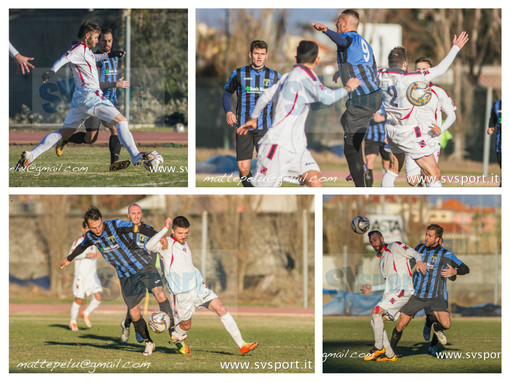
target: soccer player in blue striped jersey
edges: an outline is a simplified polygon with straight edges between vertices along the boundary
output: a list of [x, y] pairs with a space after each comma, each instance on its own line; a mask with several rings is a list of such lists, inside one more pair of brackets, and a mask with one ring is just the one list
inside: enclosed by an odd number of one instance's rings
[[[402, 307], [399, 321], [394, 329], [390, 343], [393, 350], [395, 350], [403, 331], [406, 327], [414, 315], [422, 309], [430, 309], [438, 321], [432, 324], [432, 329], [439, 342], [444, 346], [447, 342], [446, 337], [442, 331], [449, 329], [451, 325], [450, 317], [446, 303], [447, 297], [447, 292], [446, 279], [469, 273], [469, 268], [451, 252], [440, 245], [444, 231], [442, 227], [436, 224], [431, 224], [427, 228], [424, 244], [421, 244], [416, 247], [417, 252], [421, 253], [424, 261], [428, 268], [428, 272], [424, 275], [415, 272], [413, 276], [413, 283], [415, 291], [409, 300], [407, 304]], [[431, 354], [435, 354], [437, 351], [435, 344], [428, 349]]]
[[385, 136], [384, 124], [386, 120], [386, 115], [383, 106], [379, 111], [374, 114], [370, 122], [365, 139], [365, 153], [367, 172], [365, 176], [366, 186], [371, 188], [373, 185], [373, 170], [375, 166], [375, 161], [378, 154], [380, 154], [382, 159], [382, 166], [385, 171], [389, 168], [389, 153], [384, 148], [386, 143]]
[[362, 143], [371, 118], [376, 111], [380, 109], [382, 102], [379, 86], [376, 61], [371, 47], [366, 40], [357, 33], [359, 22], [359, 13], [352, 9], [345, 9], [339, 16], [336, 24], [337, 32], [330, 31], [324, 24], [316, 23], [312, 24], [315, 29], [324, 33], [337, 45], [339, 75], [344, 85], [349, 79], [354, 77], [360, 80], [361, 84], [356, 91], [352, 93], [346, 103], [346, 110], [340, 120], [344, 130], [344, 152], [354, 183], [356, 187], [365, 187], [364, 162], [363, 158]]
[[[84, 220], [90, 230], [86, 233], [83, 241], [76, 247], [74, 251], [60, 262], [61, 268], [68, 266], [71, 262], [75, 258], [89, 247], [95, 244], [107, 262], [115, 268], [119, 279], [123, 298], [127, 306], [135, 328], [145, 342], [144, 355], [151, 355], [155, 348], [148, 331], [146, 322], [140, 312], [138, 304], [145, 297], [146, 289], [150, 290], [158, 301], [160, 310], [172, 317], [170, 304], [164, 292], [162, 281], [154, 265], [153, 256], [144, 249], [139, 247], [130, 235], [134, 228], [134, 223], [117, 219], [104, 221], [98, 207], [92, 206], [85, 212]], [[144, 235], [152, 236], [157, 233], [152, 227], [142, 224], [137, 227]]]
[[[263, 92], [277, 82], [282, 77], [278, 72], [265, 66], [268, 55], [268, 47], [266, 41], [256, 40], [251, 42], [249, 56], [252, 64], [234, 70], [224, 88], [223, 101], [223, 107], [226, 114], [226, 121], [231, 126], [238, 127], [248, 122], [258, 99]], [[250, 130], [248, 134], [244, 135], [235, 134], [237, 162], [241, 180], [244, 187], [253, 187], [249, 180], [252, 176], [250, 168], [254, 147], [258, 152], [258, 143], [272, 124], [272, 103], [270, 102], [259, 116], [256, 129]], [[232, 96], [234, 92], [237, 96], [236, 114], [232, 112]]]
[[488, 134], [491, 135], [496, 131], [496, 151], [498, 163], [501, 169], [501, 117], [502, 111], [501, 100], [497, 100], [493, 105], [491, 112], [491, 116], [489, 122], [489, 127], [487, 131]]

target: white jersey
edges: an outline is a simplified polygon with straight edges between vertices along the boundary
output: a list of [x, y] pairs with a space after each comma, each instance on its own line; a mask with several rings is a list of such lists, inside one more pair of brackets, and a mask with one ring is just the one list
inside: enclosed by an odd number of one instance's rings
[[146, 245], [146, 249], [153, 252], [158, 252], [163, 265], [163, 273], [168, 282], [168, 286], [172, 294], [186, 293], [195, 290], [202, 282], [202, 277], [199, 271], [194, 267], [191, 252], [187, 242], [181, 244], [174, 238], [168, 236], [168, 248], [163, 250], [160, 241], [168, 231], [165, 227], [150, 239]]
[[[385, 279], [385, 284], [383, 284], [385, 293], [404, 293], [409, 294], [414, 291], [412, 277], [412, 272], [409, 260], [414, 258], [418, 261], [422, 261], [422, 255], [404, 243], [400, 242], [393, 242], [384, 245], [382, 252], [380, 254], [380, 261], [379, 265], [380, 271]], [[374, 287], [373, 290], [382, 290], [381, 286], [377, 287]]]
[[67, 64], [71, 64], [71, 68], [74, 78], [76, 91], [87, 92], [92, 90], [101, 92], [100, 88], [99, 79], [96, 62], [108, 58], [108, 54], [95, 54], [87, 47], [85, 43], [81, 42], [74, 45], [58, 60], [54, 64], [51, 69], [56, 72], [62, 67]]
[[290, 152], [298, 153], [306, 150], [307, 142], [305, 131], [305, 123], [312, 103], [319, 102], [330, 105], [348, 94], [344, 88], [333, 90], [323, 86], [315, 73], [305, 65], [296, 65], [292, 71], [283, 75], [279, 81], [270, 88], [265, 90], [263, 94], [258, 100], [250, 118], [258, 118], [265, 106], [272, 101], [276, 104], [273, 120], [273, 124], [261, 140], [260, 144], [276, 143]]
[[[79, 278], [83, 279], [94, 278], [96, 274], [97, 270], [97, 257], [86, 257], [91, 254], [97, 255], [99, 250], [94, 246], [90, 246], [81, 254], [74, 259], [75, 269], [75, 278]], [[69, 252], [70, 255], [78, 245], [84, 240], [84, 236], [81, 236], [75, 240]]]

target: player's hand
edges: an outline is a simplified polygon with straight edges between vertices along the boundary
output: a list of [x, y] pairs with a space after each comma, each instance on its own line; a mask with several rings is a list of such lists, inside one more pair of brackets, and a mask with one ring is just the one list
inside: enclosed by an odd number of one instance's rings
[[363, 295], [367, 295], [372, 293], [372, 285], [365, 284], [361, 286], [361, 291]]
[[171, 228], [172, 220], [171, 218], [167, 218], [165, 221], [165, 226], [169, 231]]
[[248, 122], [238, 128], [237, 127], [236, 133], [240, 135], [246, 135], [251, 128], [254, 129], [258, 128], [257, 127], [257, 120], [255, 119], [250, 119]]
[[465, 44], [469, 41], [469, 36], [464, 30], [458, 37], [455, 35], [454, 34], [453, 45], [459, 46], [459, 49], [462, 49]]
[[340, 78], [340, 74], [339, 71], [336, 71], [333, 76], [332, 79], [335, 82], [333, 83], [337, 83], [339, 78]]
[[431, 130], [430, 130], [433, 136], [439, 136], [441, 133], [441, 128], [437, 125], [433, 123], [432, 122], [432, 126]]
[[121, 50], [114, 50], [110, 52], [109, 51], [108, 56], [109, 58], [118, 57], [123, 57], [126, 53], [125, 51]]
[[116, 81], [116, 87], [119, 88], [124, 88], [124, 89], [129, 87], [130, 85], [129, 81], [124, 80], [124, 77], [121, 77], [120, 79]]
[[488, 136], [489, 135], [492, 135], [493, 134], [495, 129], [493, 127], [489, 127], [487, 131]]
[[233, 112], [229, 111], [226, 115], [226, 120], [228, 125], [232, 126], [237, 123], [237, 119], [235, 114]]
[[45, 83], [56, 74], [53, 70], [51, 70], [46, 72], [42, 75], [43, 84], [44, 83]]
[[34, 65], [33, 65], [28, 61], [31, 61], [35, 59], [32, 57], [26, 57], [18, 53], [13, 57], [16, 62], [18, 66], [18, 74], [21, 71], [23, 75], [24, 75], [30, 72], [30, 68], [34, 69]]
[[164, 237], [160, 239], [160, 243], [162, 244], [162, 250], [166, 250], [168, 247], [168, 241], [166, 237]]
[[417, 261], [416, 264], [416, 270], [422, 273], [422, 274], [426, 274], [428, 270], [427, 266], [426, 265], [423, 261]]
[[386, 120], [386, 117], [383, 115], [379, 113], [375, 113], [373, 116], [374, 122], [378, 123], [383, 122]]
[[457, 275], [457, 270], [454, 268], [449, 265], [451, 264], [447, 264], [447, 269], [444, 269], [441, 271], [441, 275], [446, 278], [447, 277], [451, 277]]
[[361, 82], [359, 79], [355, 78], [350, 78], [344, 87], [347, 91], [349, 93], [353, 92], [361, 83]]
[[66, 258], [65, 258], [63, 259], [62, 259], [60, 263], [61, 269], [63, 269], [72, 263]]
[[324, 32], [327, 31], [328, 28], [323, 24], [321, 23], [312, 23], [312, 26], [318, 31]]

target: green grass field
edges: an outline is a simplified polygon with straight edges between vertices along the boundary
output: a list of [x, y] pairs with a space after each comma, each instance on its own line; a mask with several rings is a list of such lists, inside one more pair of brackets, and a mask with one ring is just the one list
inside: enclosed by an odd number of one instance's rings
[[[373, 333], [370, 323], [370, 317], [325, 317], [323, 321], [324, 340], [323, 345], [323, 372], [328, 373], [384, 373], [388, 372], [411, 373], [501, 373], [501, 320], [489, 318], [452, 318], [452, 326], [446, 333], [449, 342], [444, 346], [438, 345], [444, 359], [436, 358], [427, 353], [429, 345], [422, 337], [424, 317], [413, 319], [404, 332], [396, 350], [399, 360], [395, 362], [386, 362], [364, 361], [363, 357], [373, 346]], [[393, 330], [395, 323], [386, 323], [385, 327], [389, 337]]]
[[[127, 169], [115, 172], [109, 172], [110, 157], [108, 148], [99, 146], [75, 146], [67, 148], [61, 157], [56, 156], [53, 149], [43, 154], [24, 172], [17, 172], [13, 171], [22, 151], [32, 149], [32, 146], [10, 146], [9, 155], [9, 186], [14, 187], [151, 187], [187, 187], [188, 183], [187, 162], [188, 151], [186, 147], [157, 146], [149, 149], [158, 151], [164, 158], [164, 167], [162, 172], [152, 173], [141, 167], [130, 166]], [[124, 148], [121, 152], [121, 160], [130, 158]]]
[[105, 372], [211, 373], [269, 372], [292, 373], [314, 372], [314, 317], [249, 316], [241, 315], [236, 317], [236, 321], [246, 341], [256, 341], [260, 343], [259, 347], [243, 357], [217, 317], [211, 314], [197, 315], [193, 318], [193, 326], [186, 341], [192, 352], [187, 356], [178, 353], [174, 345], [168, 343], [169, 333], [151, 334], [156, 346], [156, 351], [149, 357], [142, 356], [144, 346], [136, 342], [133, 327], [128, 344], [120, 343], [120, 323], [122, 316], [115, 314], [96, 313], [92, 317], [94, 327], [87, 329], [81, 320], [77, 321], [81, 326], [79, 332], [73, 332], [68, 329], [68, 313], [46, 314], [38, 314], [35, 321], [33, 315], [21, 314], [10, 314], [9, 372], [66, 372], [94, 372], [107, 373]]

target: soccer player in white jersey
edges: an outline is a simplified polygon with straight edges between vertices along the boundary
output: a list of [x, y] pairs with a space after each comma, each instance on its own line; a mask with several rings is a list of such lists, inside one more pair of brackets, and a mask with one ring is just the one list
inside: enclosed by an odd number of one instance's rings
[[268, 89], [259, 98], [248, 122], [237, 129], [237, 134], [247, 134], [250, 128], [256, 128], [257, 119], [264, 108], [271, 101], [276, 102], [275, 113], [272, 126], [261, 140], [257, 158], [257, 169], [252, 181], [253, 186], [272, 187], [280, 186], [283, 181], [302, 182], [309, 186], [318, 187], [322, 186], [319, 166], [307, 148], [307, 140], [305, 132], [305, 123], [312, 103], [319, 102], [330, 105], [344, 97], [358, 87], [361, 83], [358, 79], [352, 78], [346, 83], [345, 87], [334, 90], [324, 87], [313, 70], [319, 61], [318, 46], [314, 41], [301, 41], [297, 49], [296, 64], [292, 71], [282, 76], [279, 82]]
[[373, 349], [364, 357], [364, 361], [397, 361], [398, 359], [390, 345], [386, 330], [384, 328], [384, 322], [387, 320], [395, 321], [399, 316], [399, 311], [407, 302], [414, 292], [410, 260], [414, 258], [416, 261], [416, 269], [424, 274], [428, 271], [425, 264], [422, 260], [422, 255], [404, 243], [398, 241], [386, 244], [383, 236], [380, 231], [375, 230], [368, 233], [370, 243], [380, 259], [379, 266], [381, 274], [384, 275], [385, 283], [377, 286], [373, 286], [368, 284], [363, 284], [361, 290], [363, 295], [367, 295], [375, 291], [384, 290], [383, 297], [373, 309], [372, 314], [371, 324], [373, 328], [375, 341]]
[[[440, 140], [441, 134], [452, 126], [456, 119], [456, 106], [446, 91], [436, 85], [429, 83], [432, 96], [429, 102], [425, 105], [421, 106], [416, 109], [417, 113], [417, 119], [425, 126], [429, 126], [429, 133], [430, 137], [428, 141], [431, 145], [437, 145], [433, 155], [438, 163], [441, 146]], [[421, 170], [414, 160], [407, 154], [405, 159], [406, 177], [409, 185], [414, 186], [418, 185], [421, 179]], [[415, 70], [423, 72], [432, 67], [432, 62], [430, 58], [426, 57], [419, 57], [415, 62]], [[443, 117], [442, 113], [446, 114], [446, 118], [443, 122]]]
[[85, 21], [81, 24], [78, 34], [79, 42], [73, 45], [60, 59], [55, 62], [50, 71], [45, 72], [42, 76], [44, 82], [53, 77], [60, 68], [67, 64], [71, 64], [71, 69], [74, 77], [75, 87], [70, 109], [61, 129], [46, 135], [40, 143], [31, 151], [24, 151], [16, 166], [16, 171], [22, 171], [27, 167], [40, 155], [54, 146], [58, 141], [68, 139], [83, 123], [89, 116], [94, 116], [108, 123], [115, 123], [120, 141], [129, 152], [133, 164], [137, 163], [144, 158], [144, 153], [139, 152], [129, 129], [127, 119], [115, 108], [111, 102], [104, 97], [100, 87], [96, 62], [111, 57], [121, 57], [126, 53], [120, 50], [116, 50], [109, 53], [95, 55], [92, 50], [97, 44], [101, 28], [95, 23]]
[[[236, 343], [241, 353], [245, 354], [258, 346], [257, 342], [248, 343], [244, 341], [235, 321], [215, 293], [206, 286], [199, 270], [194, 267], [192, 256], [187, 240], [190, 224], [186, 217], [178, 216], [173, 221], [169, 217], [165, 222], [165, 227], [147, 242], [146, 249], [154, 252], [158, 252], [163, 263], [164, 275], [168, 283], [169, 292], [172, 296], [174, 315], [176, 325], [172, 334], [172, 339], [178, 346], [182, 344], [186, 349], [185, 354], [190, 354], [190, 350], [182, 341], [187, 338], [187, 332], [191, 327], [191, 320], [196, 308], [204, 307], [212, 312], [217, 314], [225, 328]], [[168, 240], [168, 247], [163, 246], [160, 241], [171, 229], [172, 236]]]
[[[73, 284], [74, 301], [71, 308], [71, 316], [69, 326], [71, 330], [78, 331], [77, 320], [78, 314], [84, 297], [92, 294], [92, 300], [88, 306], [80, 315], [89, 329], [92, 325], [90, 319], [90, 315], [100, 304], [102, 300], [102, 286], [99, 278], [97, 274], [97, 258], [102, 256], [95, 246], [91, 246], [81, 254], [75, 258], [75, 270]], [[77, 246], [84, 240], [85, 233], [89, 230], [85, 222], [82, 222], [82, 235], [74, 241], [69, 253], [72, 253]]]
[[379, 70], [380, 86], [383, 97], [383, 105], [387, 114], [387, 121], [385, 126], [387, 138], [391, 149], [390, 158], [390, 168], [386, 171], [382, 181], [382, 187], [392, 187], [397, 176], [403, 166], [406, 154], [410, 155], [416, 162], [428, 179], [427, 187], [440, 187], [440, 171], [434, 156], [436, 145], [428, 143], [429, 133], [428, 135], [429, 126], [423, 126], [421, 121], [417, 117], [417, 106], [412, 105], [406, 97], [406, 92], [410, 84], [416, 81], [429, 82], [445, 73], [459, 52], [469, 39], [466, 32], [461, 32], [460, 37], [454, 36], [452, 48], [445, 58], [436, 66], [425, 71], [407, 72], [408, 64], [405, 48], [401, 47], [394, 48], [390, 53], [388, 58], [389, 68]]

